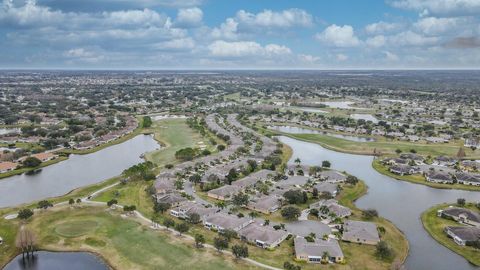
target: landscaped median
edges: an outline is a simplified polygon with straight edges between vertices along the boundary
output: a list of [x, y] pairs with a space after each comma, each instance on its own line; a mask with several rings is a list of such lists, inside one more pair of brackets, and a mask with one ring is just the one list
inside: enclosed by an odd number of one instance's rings
[[[471, 263], [475, 265], [480, 266], [480, 250], [473, 247], [467, 246], [463, 246], [459, 245], [451, 238], [447, 234], [444, 230], [446, 226], [462, 226], [458, 222], [437, 216], [438, 211], [446, 208], [452, 204], [441, 204], [432, 207], [423, 213], [421, 217], [422, 223], [424, 227], [429, 234], [433, 238], [441, 244], [456, 253], [463, 257]], [[479, 210], [472, 204], [468, 204], [464, 207], [474, 210], [478, 212]]]
[[447, 184], [437, 183], [426, 181], [425, 177], [419, 174], [409, 175], [400, 175], [390, 172], [387, 166], [383, 165], [379, 159], [374, 159], [372, 163], [372, 167], [379, 173], [392, 178], [417, 184], [425, 185], [433, 188], [444, 189], [455, 189], [473, 191], [480, 191], [480, 186], [473, 186], [461, 184]]

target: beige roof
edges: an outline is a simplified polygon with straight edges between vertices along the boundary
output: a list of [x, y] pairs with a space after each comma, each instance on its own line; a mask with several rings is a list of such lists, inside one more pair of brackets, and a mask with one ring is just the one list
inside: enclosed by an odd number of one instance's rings
[[0, 171], [7, 170], [15, 169], [16, 168], [18, 164], [17, 163], [9, 162], [1, 162], [0, 165]]

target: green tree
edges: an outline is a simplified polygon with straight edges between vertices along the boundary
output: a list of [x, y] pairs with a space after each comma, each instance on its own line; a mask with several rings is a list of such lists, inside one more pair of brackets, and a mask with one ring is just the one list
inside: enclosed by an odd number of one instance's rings
[[70, 198], [69, 201], [69, 205], [73, 205], [75, 202], [76, 201], [72, 198]]
[[110, 206], [114, 205], [118, 204], [118, 201], [116, 199], [112, 199], [107, 202], [107, 206], [112, 207]]
[[26, 220], [30, 218], [32, 215], [33, 217], [34, 212], [30, 209], [28, 208], [23, 209], [19, 210], [18, 214], [18, 218], [23, 219], [21, 220]]
[[385, 260], [393, 257], [393, 251], [385, 241], [380, 241], [376, 246], [376, 248], [375, 255], [381, 259]]
[[193, 159], [196, 155], [195, 150], [192, 148], [188, 147], [188, 148], [181, 149], [176, 152], [175, 154], [175, 158], [184, 161], [189, 161]]
[[322, 167], [326, 168], [330, 168], [331, 166], [331, 165], [330, 161], [326, 160], [325, 160], [323, 161], [322, 162]]
[[236, 206], [246, 206], [248, 203], [249, 197], [248, 195], [243, 193], [244, 192], [240, 192], [240, 193], [234, 195], [232, 199], [232, 203]]
[[458, 198], [457, 200], [457, 204], [460, 206], [465, 206], [466, 200], [463, 198]]
[[184, 233], [189, 232], [187, 231], [191, 228], [190, 227], [187, 223], [183, 222], [181, 223], [179, 223], [175, 225], [175, 230], [179, 232], [180, 236], [181, 235]]
[[283, 217], [288, 220], [291, 221], [297, 220], [298, 218], [301, 214], [301, 212], [299, 208], [292, 206], [288, 206], [283, 208], [282, 207], [281, 213], [282, 217]]
[[28, 157], [22, 162], [25, 167], [35, 167], [39, 166], [42, 162], [38, 158], [34, 157]]
[[161, 212], [159, 213], [164, 213], [166, 211], [171, 208], [171, 204], [162, 202], [158, 203], [157, 202], [154, 206], [154, 210], [156, 213]]
[[144, 116], [143, 119], [143, 126], [144, 128], [148, 128], [152, 126], [152, 120], [150, 116]]
[[38, 204], [37, 208], [42, 209], [46, 209], [53, 206], [54, 205], [50, 202], [46, 200], [41, 200], [43, 201], [39, 201]]
[[168, 230], [168, 228], [176, 226], [175, 225], [174, 219], [173, 221], [171, 218], [165, 218], [164, 222], [163, 220], [163, 224]]
[[197, 213], [191, 213], [188, 217], [188, 221], [193, 224], [197, 224], [201, 222], [201, 218], [199, 214]]
[[197, 248], [202, 247], [205, 242], [205, 238], [202, 234], [197, 233], [194, 237], [195, 241], [195, 245]]
[[230, 240], [237, 237], [237, 232], [236, 232], [233, 230], [229, 229], [225, 229], [221, 234], [225, 239], [227, 239], [228, 242], [232, 241]]
[[248, 257], [248, 247], [244, 245], [236, 245], [232, 246], [232, 252], [234, 256], [238, 259], [240, 258], [244, 258]]
[[224, 237], [215, 237], [214, 240], [214, 246], [217, 250], [217, 251], [221, 252], [223, 250], [228, 248], [228, 240]]

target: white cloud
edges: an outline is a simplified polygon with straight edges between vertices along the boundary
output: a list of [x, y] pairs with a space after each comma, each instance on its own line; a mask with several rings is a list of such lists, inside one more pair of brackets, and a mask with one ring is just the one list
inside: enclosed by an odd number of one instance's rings
[[402, 32], [393, 36], [389, 37], [389, 42], [394, 46], [423, 46], [432, 45], [436, 44], [439, 40], [439, 38], [435, 37], [427, 37], [416, 33], [412, 31], [408, 30], [409, 31]]
[[336, 57], [337, 60], [340, 61], [344, 61], [348, 60], [349, 57], [347, 55], [343, 54], [337, 54]]
[[461, 15], [478, 15], [480, 12], [480, 0], [395, 0], [391, 3], [394, 7], [413, 10], [420, 12], [423, 16], [430, 15], [454, 16]]
[[[125, 25], [147, 26], [145, 27], [153, 26], [162, 26], [166, 24], [167, 18], [161, 15], [155, 11], [148, 9], [142, 10], [131, 10], [123, 11], [107, 12], [103, 12], [103, 19], [107, 24], [118, 26]], [[102, 18], [98, 19], [102, 20]]]
[[393, 53], [388, 51], [384, 51], [385, 57], [387, 61], [398, 61], [399, 59], [399, 57], [397, 55]]
[[338, 47], [353, 47], [358, 46], [361, 42], [355, 35], [353, 27], [349, 25], [339, 26], [333, 24], [326, 28], [322, 33], [316, 34], [316, 39], [324, 43]]
[[420, 19], [419, 21], [414, 24], [414, 27], [424, 33], [428, 35], [434, 35], [444, 33], [450, 31], [456, 27], [460, 23], [460, 19], [456, 18], [442, 18], [428, 17], [426, 18]]
[[368, 46], [376, 48], [384, 46], [386, 42], [386, 40], [385, 36], [381, 35], [379, 35], [369, 38], [365, 41]]
[[178, 10], [177, 17], [175, 23], [177, 26], [184, 27], [198, 27], [201, 25], [203, 17], [203, 12], [200, 8], [196, 7], [193, 8], [183, 9]]
[[35, 0], [30, 0], [26, 1], [24, 5], [19, 6], [15, 6], [12, 0], [3, 0], [3, 7], [0, 11], [0, 24], [4, 23], [9, 24], [23, 26], [42, 26], [47, 25], [56, 24], [65, 20], [65, 14], [59, 11], [52, 11], [49, 7], [37, 6]]
[[237, 12], [235, 19], [237, 21], [242, 25], [249, 27], [279, 28], [304, 27], [308, 27], [313, 25], [313, 20], [311, 15], [305, 11], [300, 9], [290, 9], [277, 12], [270, 10], [265, 10], [261, 12], [256, 14], [241, 10]]
[[291, 53], [291, 50], [287, 47], [275, 44], [269, 44], [264, 47], [257, 42], [249, 41], [228, 42], [220, 40], [214, 42], [208, 46], [211, 55], [215, 57], [232, 57], [236, 58], [241, 57], [257, 56], [270, 57], [281, 55], [286, 55]]
[[75, 48], [64, 52], [63, 55], [66, 58], [68, 58], [68, 61], [73, 62], [77, 62], [77, 61], [89, 63], [96, 63], [104, 59], [104, 56], [97, 53], [93, 51], [85, 49], [86, 48]]
[[187, 37], [189, 38], [182, 38], [170, 40], [159, 43], [155, 45], [154, 46], [155, 49], [164, 50], [190, 50], [194, 48], [195, 46], [195, 41], [191, 38]]
[[311, 64], [315, 64], [316, 63], [321, 59], [320, 57], [306, 54], [299, 54], [298, 57], [301, 63]]
[[397, 30], [401, 28], [401, 24], [395, 23], [390, 23], [381, 21], [379, 22], [370, 24], [365, 27], [365, 31], [369, 34], [381, 34], [391, 32]]
[[232, 18], [227, 18], [225, 22], [221, 24], [219, 28], [214, 28], [212, 31], [212, 35], [214, 39], [227, 39], [232, 40], [237, 39], [238, 35], [237, 31], [238, 27], [238, 23]]

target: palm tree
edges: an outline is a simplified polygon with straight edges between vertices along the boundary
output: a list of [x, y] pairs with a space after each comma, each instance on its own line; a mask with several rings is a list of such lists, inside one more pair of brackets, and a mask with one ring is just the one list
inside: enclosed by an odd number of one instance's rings
[[268, 226], [270, 224], [270, 220], [266, 219], [264, 222], [264, 226]]
[[294, 161], [297, 165], [297, 167], [299, 167], [301, 163], [301, 162], [300, 158], [297, 157]]
[[329, 257], [330, 257], [328, 252], [326, 250], [324, 253], [323, 251], [322, 259], [326, 262], [328, 262]]

